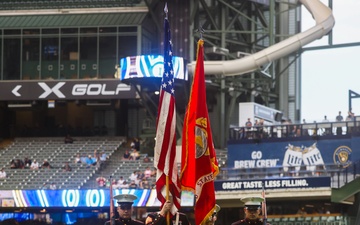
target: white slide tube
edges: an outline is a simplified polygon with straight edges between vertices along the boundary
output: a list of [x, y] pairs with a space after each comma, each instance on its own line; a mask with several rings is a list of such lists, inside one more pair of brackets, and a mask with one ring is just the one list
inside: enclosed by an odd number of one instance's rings
[[[219, 74], [227, 76], [233, 76], [240, 75], [254, 71], [258, 69], [262, 66], [298, 50], [303, 46], [323, 37], [329, 33], [334, 26], [335, 22], [331, 9], [325, 5], [319, 0], [299, 0], [299, 2], [303, 4], [312, 15], [316, 22], [315, 26], [303, 32], [297, 34], [293, 36], [256, 53], [252, 54], [240, 59], [224, 61], [205, 61], [204, 64], [205, 74], [209, 75], [214, 74]], [[195, 69], [196, 61], [188, 64], [189, 73], [193, 73]]]

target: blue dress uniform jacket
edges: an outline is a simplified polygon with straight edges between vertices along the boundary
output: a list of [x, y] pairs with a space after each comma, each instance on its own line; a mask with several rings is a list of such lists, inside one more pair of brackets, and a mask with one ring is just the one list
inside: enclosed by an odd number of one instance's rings
[[[259, 220], [251, 221], [247, 219], [243, 219], [245, 220], [240, 220], [233, 223], [230, 225], [262, 225], [265, 223], [261, 220]], [[268, 222], [267, 225], [270, 225]]]
[[[159, 213], [150, 213], [152, 214], [148, 214], [147, 218], [148, 217], [152, 219], [153, 220], [145, 225], [167, 225], [166, 217], [161, 216]], [[186, 214], [179, 212], [178, 211], [179, 215], [179, 221], [178, 225], [191, 225], [186, 215]], [[176, 215], [175, 215], [171, 217], [171, 225], [175, 225], [176, 219]]]
[[[112, 225], [144, 225], [144, 223], [140, 221], [132, 219], [126, 219], [118, 218], [114, 220], [114, 224]], [[104, 225], [111, 225], [111, 221], [106, 221]]]

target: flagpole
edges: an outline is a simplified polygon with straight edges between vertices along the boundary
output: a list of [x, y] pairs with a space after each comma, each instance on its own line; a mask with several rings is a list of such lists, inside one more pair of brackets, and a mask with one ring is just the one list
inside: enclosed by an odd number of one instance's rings
[[[170, 184], [169, 176], [168, 173], [165, 177], [165, 203], [164, 203], [165, 205], [168, 200], [169, 202], [170, 196], [169, 192], [170, 192], [169, 188]], [[165, 2], [164, 12], [165, 14], [165, 21], [169, 20], [168, 19], [168, 9], [167, 2]], [[166, 213], [165, 217], [166, 216], [167, 225], [170, 225], [170, 220], [171, 220], [170, 216], [171, 212], [170, 213], [171, 209]], [[166, 55], [169, 48], [164, 47], [164, 63], [165, 61], [165, 55]], [[170, 34], [167, 33], [168, 31], [169, 30], [165, 30], [165, 38], [166, 37]], [[164, 42], [165, 42], [170, 40], [165, 40], [166, 38], [164, 40]], [[164, 64], [164, 71], [165, 69], [165, 62]], [[174, 199], [177, 196], [173, 196]], [[164, 78], [165, 74], [164, 76], [163, 74], [163, 80]], [[166, 46], [165, 44], [164, 46]], [[170, 138], [172, 138], [171, 136]]]
[[267, 208], [266, 203], [265, 190], [265, 186], [263, 182], [262, 183], [262, 196], [264, 200], [263, 199], [262, 205], [263, 221], [263, 225], [267, 225]]
[[110, 225], [115, 225], [115, 220], [114, 207], [113, 196], [112, 181], [112, 176], [110, 176]]
[[[166, 176], [166, 201], [170, 200], [169, 199], [169, 178], [170, 177]], [[164, 9], [165, 15], [165, 19], [168, 19], [168, 10], [167, 3], [166, 1]], [[167, 212], [166, 217], [167, 225], [170, 225], [170, 212]], [[164, 53], [165, 55], [165, 52]]]
[[[169, 199], [169, 178], [170, 177], [166, 176], [166, 201], [170, 200]], [[167, 212], [166, 217], [167, 225], [170, 225], [170, 212]]]

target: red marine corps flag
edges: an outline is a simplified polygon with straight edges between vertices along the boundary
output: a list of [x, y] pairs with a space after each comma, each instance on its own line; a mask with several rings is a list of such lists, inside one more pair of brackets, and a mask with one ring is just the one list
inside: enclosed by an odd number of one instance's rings
[[[170, 192], [172, 196], [174, 204], [171, 210], [172, 215], [176, 213], [180, 207], [180, 184], [178, 178], [178, 173], [176, 159], [176, 115], [174, 89], [174, 74], [172, 60], [172, 46], [169, 22], [166, 15], [164, 23], [165, 38], [164, 39], [164, 71], [160, 89], [160, 97], [158, 109], [155, 150], [154, 161], [154, 165], [157, 169], [156, 182], [157, 197], [162, 204], [163, 205], [168, 198]], [[165, 5], [165, 11], [167, 15], [167, 8]]]
[[182, 159], [180, 181], [181, 179], [182, 190], [192, 191], [195, 195], [196, 200], [195, 205], [195, 225], [204, 225], [211, 217], [215, 209], [215, 198], [214, 179], [218, 172], [218, 165], [215, 152], [206, 102], [206, 93], [204, 67], [204, 60], [203, 39], [198, 40], [197, 58], [196, 67], [192, 85], [191, 92], [184, 120], [182, 142]]

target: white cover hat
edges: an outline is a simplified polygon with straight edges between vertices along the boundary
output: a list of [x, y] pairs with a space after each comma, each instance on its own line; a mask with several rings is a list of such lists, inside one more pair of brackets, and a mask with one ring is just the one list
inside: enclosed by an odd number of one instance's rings
[[126, 203], [133, 204], [134, 200], [138, 199], [136, 198], [138, 197], [132, 194], [120, 194], [115, 196], [113, 197], [116, 201], [117, 200], [118, 205], [119, 204]]
[[261, 197], [245, 197], [247, 198], [242, 198], [241, 201], [244, 202], [244, 203], [246, 207], [250, 206], [251, 208], [251, 206], [256, 207], [256, 206], [260, 207], [262, 202], [265, 200]]

